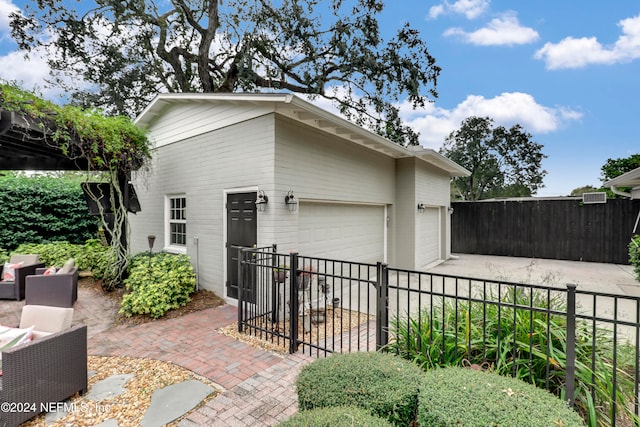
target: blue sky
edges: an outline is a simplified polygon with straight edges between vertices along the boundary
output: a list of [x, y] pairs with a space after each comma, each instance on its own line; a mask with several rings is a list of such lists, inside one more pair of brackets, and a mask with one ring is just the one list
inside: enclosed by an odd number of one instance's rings
[[[623, 158], [640, 152], [640, 141], [637, 123], [640, 119], [640, 4], [639, 0], [594, 1], [590, 0], [576, 1], [541, 0], [533, 1], [462, 0], [456, 1], [396, 0], [389, 2], [384, 14], [384, 26], [389, 29], [396, 28], [406, 21], [419, 29], [442, 70], [437, 87], [439, 99], [422, 110], [403, 109], [405, 119], [420, 132], [422, 146], [439, 149], [448, 134], [459, 127], [461, 121], [472, 115], [493, 117], [498, 124], [509, 126], [519, 122], [543, 147], [546, 158], [542, 166], [548, 171], [540, 196], [567, 195], [575, 188], [585, 185], [600, 186], [600, 168], [608, 158]], [[27, 64], [8, 35], [8, 12], [21, 6], [23, 1], [0, 0], [0, 78], [20, 81], [27, 90], [37, 87], [47, 96], [55, 97], [55, 92], [44, 89], [44, 79], [48, 71], [43, 61], [35, 57]]]

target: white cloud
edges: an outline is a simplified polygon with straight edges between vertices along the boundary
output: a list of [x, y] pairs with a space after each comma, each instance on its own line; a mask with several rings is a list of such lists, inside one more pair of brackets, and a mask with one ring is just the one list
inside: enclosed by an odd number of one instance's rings
[[640, 58], [640, 14], [638, 16], [622, 20], [617, 24], [621, 28], [622, 34], [612, 46], [604, 46], [594, 37], [588, 37], [578, 38], [568, 37], [555, 44], [547, 43], [535, 53], [534, 57], [545, 61], [547, 69], [581, 68], [591, 64], [601, 64], [608, 65], [627, 62]]
[[466, 32], [460, 28], [451, 28], [444, 32], [444, 36], [453, 36], [458, 37], [468, 43], [484, 46], [497, 45], [511, 45], [532, 43], [539, 38], [538, 33], [532, 28], [521, 26], [515, 13], [510, 12], [498, 18], [491, 20], [487, 26], [472, 32]]
[[452, 13], [465, 15], [466, 19], [475, 19], [483, 13], [489, 8], [490, 0], [458, 0], [452, 3], [445, 1], [445, 2], [430, 8], [428, 16], [429, 19], [435, 19], [439, 16], [445, 14]]
[[569, 122], [582, 119], [582, 114], [567, 107], [549, 107], [538, 104], [534, 98], [529, 94], [517, 92], [510, 92], [489, 99], [476, 95], [470, 95], [462, 102], [450, 110], [437, 107], [433, 104], [429, 104], [424, 110], [412, 110], [408, 103], [401, 106], [402, 116], [416, 131], [420, 132], [420, 141], [421, 145], [439, 150], [448, 134], [459, 128], [462, 121], [471, 116], [483, 117], [487, 116], [495, 120], [495, 124], [509, 127], [515, 124], [519, 124], [528, 132], [534, 134], [543, 134], [553, 132]]
[[0, 40], [8, 39], [11, 31], [9, 24], [9, 14], [19, 10], [19, 8], [11, 2], [6, 0], [0, 0]]
[[43, 88], [44, 80], [49, 74], [49, 69], [45, 59], [36, 54], [30, 56], [30, 60], [25, 59], [23, 53], [14, 51], [0, 57], [0, 68], [2, 71], [2, 79], [9, 81], [16, 81], [24, 88], [29, 90], [35, 87]]

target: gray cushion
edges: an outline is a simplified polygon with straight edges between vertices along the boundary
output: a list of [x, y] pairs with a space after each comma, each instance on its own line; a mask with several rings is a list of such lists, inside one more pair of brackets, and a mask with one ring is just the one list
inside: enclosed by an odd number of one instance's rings
[[74, 260], [75, 259], [71, 258], [70, 259], [66, 261], [62, 268], [59, 270], [58, 270], [56, 274], [65, 274], [69, 273], [73, 270], [74, 266]]

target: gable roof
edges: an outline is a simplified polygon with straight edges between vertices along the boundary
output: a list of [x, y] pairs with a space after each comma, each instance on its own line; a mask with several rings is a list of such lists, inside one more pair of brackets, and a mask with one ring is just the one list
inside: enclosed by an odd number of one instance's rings
[[418, 158], [444, 171], [451, 176], [467, 176], [471, 173], [461, 166], [432, 149], [417, 147], [405, 148], [351, 122], [294, 95], [290, 94], [270, 93], [266, 94], [250, 93], [174, 93], [157, 95], [133, 122], [140, 126], [148, 127], [172, 105], [183, 103], [230, 103], [234, 104], [243, 103], [247, 105], [258, 105], [269, 108], [269, 111], [318, 129], [342, 139], [378, 152], [395, 159], [413, 157]]

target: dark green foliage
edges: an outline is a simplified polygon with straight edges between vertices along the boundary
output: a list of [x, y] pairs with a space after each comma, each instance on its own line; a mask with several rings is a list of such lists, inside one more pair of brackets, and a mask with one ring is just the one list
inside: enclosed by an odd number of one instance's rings
[[84, 244], [72, 244], [68, 242], [56, 242], [36, 244], [23, 244], [18, 247], [12, 252], [18, 254], [38, 254], [40, 259], [47, 267], [52, 266], [61, 267], [69, 258], [73, 258], [79, 270], [87, 270], [91, 271], [95, 279], [101, 279], [104, 275], [106, 265], [109, 261], [109, 247], [105, 246], [97, 239], [90, 239]]
[[[623, 174], [640, 167], [640, 154], [634, 154], [626, 158], [613, 159], [609, 158], [601, 168], [601, 181], [604, 183]], [[621, 196], [612, 192], [609, 188], [606, 188], [601, 191], [607, 191], [607, 198], [617, 198]], [[630, 192], [632, 187], [618, 187], [618, 190], [625, 192]]]
[[[547, 307], [546, 293], [538, 292], [529, 293], [521, 290], [502, 293], [501, 302], [508, 305], [500, 308], [495, 304], [461, 301], [456, 305], [451, 299], [446, 302], [436, 301], [433, 313], [427, 310], [411, 318], [402, 317], [392, 320], [390, 329], [391, 339], [387, 350], [410, 360], [426, 369], [442, 366], [460, 366], [468, 363], [479, 364], [488, 363], [492, 370], [502, 375], [511, 376], [547, 389], [558, 397], [564, 392], [566, 363], [566, 316], [554, 315], [549, 316], [541, 312], [525, 309], [529, 306]], [[594, 423], [594, 417], [606, 424], [610, 419], [611, 397], [614, 393], [612, 360], [614, 347], [611, 330], [598, 329], [594, 332], [588, 323], [579, 320], [576, 324], [576, 383], [575, 400], [577, 410], [587, 419]], [[615, 391], [618, 402], [633, 401], [634, 380], [629, 373], [634, 371], [634, 348], [619, 342], [616, 348], [617, 360], [617, 378]], [[548, 301], [553, 312], [566, 312], [566, 304], [558, 298]], [[617, 412], [632, 416], [620, 403]], [[590, 394], [592, 384], [595, 398], [595, 405]], [[495, 297], [488, 295], [488, 301], [497, 301]], [[513, 304], [522, 307], [514, 312]]]
[[362, 353], [337, 354], [323, 359], [319, 359], [303, 367], [296, 382], [296, 387], [300, 411], [322, 407], [345, 406], [358, 406], [399, 426], [408, 426], [415, 419], [417, 407], [417, 398], [422, 371], [415, 365], [394, 355], [374, 352], [360, 352]]
[[394, 425], [383, 419], [378, 417], [363, 409], [355, 407], [339, 406], [335, 407], [317, 408], [312, 410], [299, 412], [278, 425], [280, 427], [380, 427], [390, 427]]
[[543, 186], [543, 179], [547, 172], [542, 167], [542, 160], [547, 156], [542, 153], [543, 146], [532, 140], [532, 136], [517, 124], [508, 129], [501, 126], [494, 127], [493, 119], [486, 117], [469, 117], [462, 122], [460, 128], [449, 135], [440, 151], [444, 155], [470, 171], [471, 175], [467, 177], [457, 177], [452, 180], [453, 188], [452, 196], [456, 196], [466, 200], [477, 200], [495, 197], [513, 197], [530, 196]]
[[194, 292], [196, 283], [194, 271], [187, 255], [179, 255], [164, 253], [157, 253], [152, 256], [146, 256], [144, 253], [131, 259], [129, 269], [129, 276], [124, 282], [126, 288], [129, 292], [123, 297], [120, 313], [130, 316], [137, 314], [146, 315], [153, 318], [159, 318], [171, 310], [186, 305], [190, 300], [190, 294]]
[[637, 281], [640, 281], [640, 235], [635, 235], [629, 244], [629, 256], [630, 264], [633, 266]]
[[585, 425], [578, 414], [569, 408], [566, 403], [546, 391], [516, 379], [471, 369], [454, 367], [433, 370], [426, 373], [419, 397], [418, 421], [421, 427], [444, 426], [484, 427], [493, 426], [517, 426], [540, 427], [559, 426], [568, 427]]
[[0, 241], [0, 246], [10, 251], [23, 243], [41, 243], [53, 241], [66, 241], [78, 244], [95, 237], [98, 229], [98, 224], [95, 218], [90, 216], [79, 183], [58, 178], [44, 177], [31, 178], [21, 177], [0, 177]]
[[[407, 21], [391, 33], [381, 29], [386, 2], [366, 0], [346, 2], [339, 0], [289, 0], [276, 2], [243, 0], [192, 2], [173, 0], [162, 2], [85, 1], [78, 12], [62, 0], [30, 2], [20, 12], [11, 14], [12, 35], [20, 48], [27, 52], [33, 49], [48, 52], [47, 65], [52, 71], [53, 84], [67, 89], [71, 98], [78, 103], [132, 116], [140, 112], [158, 92], [208, 93], [282, 91], [329, 99], [345, 117], [403, 145], [418, 145], [418, 135], [401, 119], [399, 104], [402, 100], [414, 108], [421, 107], [438, 96], [435, 87], [440, 70], [428, 49], [424, 36]], [[61, 76], [76, 76], [72, 80]]]

